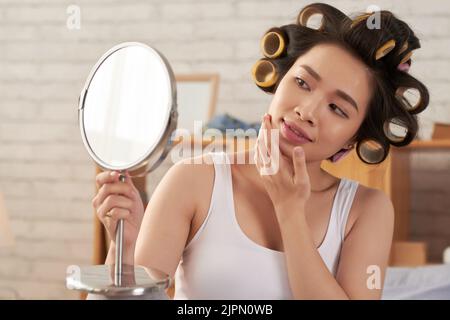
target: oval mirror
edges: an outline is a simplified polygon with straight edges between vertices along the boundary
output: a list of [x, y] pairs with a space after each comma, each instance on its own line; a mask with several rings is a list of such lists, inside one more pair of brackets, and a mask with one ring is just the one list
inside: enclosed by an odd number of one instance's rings
[[177, 118], [176, 101], [176, 86], [173, 74], [165, 58], [153, 48], [140, 43], [131, 42], [121, 44], [113, 48], [104, 55], [94, 67], [82, 92], [79, 108], [79, 121], [82, 137], [88, 152], [96, 163], [104, 169], [113, 170], [133, 170], [145, 165], [150, 172], [167, 153], [171, 143], [170, 136], [172, 132], [176, 127]]

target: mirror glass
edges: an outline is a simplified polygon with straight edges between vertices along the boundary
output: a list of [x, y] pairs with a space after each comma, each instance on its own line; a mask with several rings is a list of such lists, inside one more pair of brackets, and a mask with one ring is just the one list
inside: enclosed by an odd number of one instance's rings
[[95, 160], [102, 166], [106, 168], [119, 170], [132, 168], [145, 160], [156, 147], [164, 133], [168, 123], [173, 102], [171, 80], [166, 65], [157, 52], [148, 47], [139, 45], [129, 45], [116, 50], [104, 59], [96, 70], [88, 86], [84, 100], [83, 122], [86, 141]]

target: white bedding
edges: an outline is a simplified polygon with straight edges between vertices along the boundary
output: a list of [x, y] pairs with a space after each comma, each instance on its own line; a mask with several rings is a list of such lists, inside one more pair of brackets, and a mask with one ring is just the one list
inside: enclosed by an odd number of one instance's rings
[[421, 299], [429, 299], [450, 300], [450, 264], [441, 264], [439, 265], [434, 265], [415, 267], [389, 267], [387, 268], [382, 299], [387, 300], [412, 299], [414, 300]]

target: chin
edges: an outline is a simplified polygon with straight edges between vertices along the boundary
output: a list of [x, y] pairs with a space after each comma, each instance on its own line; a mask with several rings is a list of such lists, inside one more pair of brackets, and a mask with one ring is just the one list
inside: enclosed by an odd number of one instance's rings
[[281, 154], [286, 157], [291, 158], [292, 158], [292, 154], [293, 150], [294, 147], [290, 145], [287, 146], [285, 145], [280, 141], [280, 147], [279, 149]]

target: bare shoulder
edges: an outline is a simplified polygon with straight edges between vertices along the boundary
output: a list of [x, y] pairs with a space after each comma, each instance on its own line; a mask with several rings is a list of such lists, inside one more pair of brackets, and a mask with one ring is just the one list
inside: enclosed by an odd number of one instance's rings
[[[210, 185], [214, 178], [214, 167], [211, 155], [209, 154], [203, 154], [198, 156], [185, 158], [177, 162], [172, 166], [170, 170], [174, 175], [178, 176], [180, 184], [184, 187], [188, 186], [190, 191], [202, 191]], [[203, 197], [206, 194], [202, 193]]]
[[[179, 174], [181, 174], [187, 177], [194, 178], [194, 180], [207, 178], [209, 178], [205, 176], [210, 176], [214, 174], [214, 168], [211, 154], [203, 154], [198, 156], [185, 158], [178, 161], [172, 166], [171, 170], [175, 171]], [[197, 175], [200, 174], [200, 176]]]
[[195, 202], [196, 209], [200, 209], [204, 207], [205, 200], [209, 200], [210, 195], [214, 181], [214, 165], [210, 154], [204, 154], [197, 156], [183, 159], [175, 163], [170, 169], [172, 175], [177, 177], [179, 191], [189, 194]]
[[358, 221], [362, 221], [379, 224], [388, 225], [393, 225], [394, 221], [394, 210], [392, 202], [388, 196], [383, 191], [365, 186], [359, 183], [358, 189], [355, 195], [352, 208], [349, 217], [349, 222], [347, 226], [346, 235], [348, 234], [353, 227]]
[[360, 191], [359, 201], [361, 204], [361, 209], [368, 214], [384, 214], [388, 216], [393, 215], [394, 211], [393, 210], [393, 206], [392, 202], [388, 196], [382, 191], [378, 189], [372, 188], [367, 187], [363, 185], [359, 185], [359, 193]]

